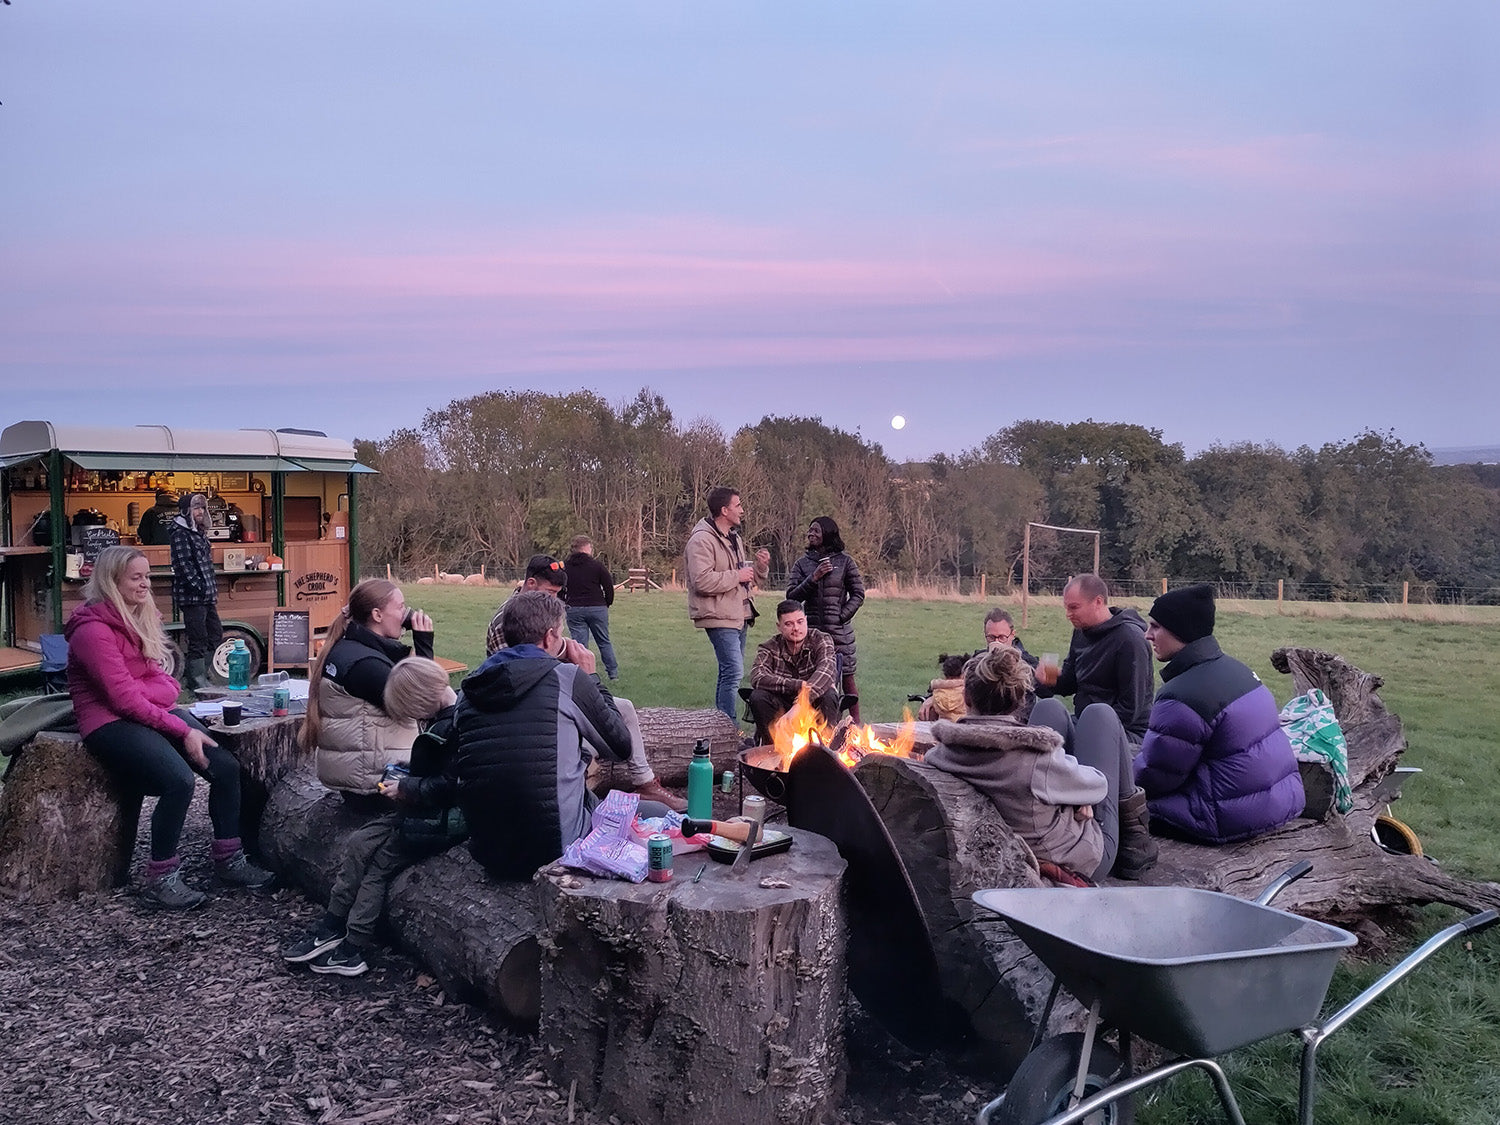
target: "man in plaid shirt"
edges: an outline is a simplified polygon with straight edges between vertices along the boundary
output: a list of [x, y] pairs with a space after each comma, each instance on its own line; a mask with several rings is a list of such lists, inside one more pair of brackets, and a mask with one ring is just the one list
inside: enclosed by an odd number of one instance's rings
[[831, 637], [822, 631], [809, 629], [803, 603], [785, 599], [777, 606], [777, 635], [759, 645], [750, 675], [751, 690], [748, 703], [756, 724], [755, 738], [762, 744], [770, 743], [769, 729], [772, 723], [793, 706], [801, 689], [805, 684], [811, 702], [831, 725], [837, 723], [840, 707], [839, 683], [835, 646]]
[[222, 641], [223, 632], [217, 608], [217, 585], [213, 564], [211, 543], [207, 536], [209, 521], [207, 497], [201, 493], [184, 494], [180, 502], [181, 513], [172, 521], [170, 536], [173, 597], [181, 613], [187, 638], [187, 688], [194, 690], [210, 686], [207, 673], [209, 659]]

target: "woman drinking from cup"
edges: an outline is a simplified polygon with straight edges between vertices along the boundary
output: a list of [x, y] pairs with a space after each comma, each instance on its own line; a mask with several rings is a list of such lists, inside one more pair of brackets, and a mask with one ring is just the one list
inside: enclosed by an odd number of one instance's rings
[[130, 791], [158, 797], [151, 821], [151, 846], [143, 898], [150, 906], [181, 910], [201, 904], [207, 896], [182, 882], [178, 844], [198, 773], [210, 783], [208, 808], [215, 835], [211, 852], [218, 878], [225, 884], [258, 887], [271, 882], [272, 875], [247, 861], [238, 836], [240, 817], [240, 778], [237, 760], [213, 741], [205, 728], [188, 711], [175, 707], [182, 688], [165, 670], [171, 652], [152, 593], [149, 561], [140, 550], [116, 545], [101, 552], [83, 592], [86, 602], [71, 614], [64, 631], [69, 644], [68, 687], [85, 748]]
[[[318, 776], [324, 785], [342, 792], [346, 800], [372, 813], [387, 812], [390, 804], [379, 796], [378, 786], [387, 763], [407, 764], [418, 729], [415, 721], [394, 718], [384, 710], [384, 690], [393, 665], [412, 654], [432, 658], [434, 636], [432, 618], [420, 610], [408, 610], [401, 588], [384, 579], [369, 579], [356, 585], [332, 626], [311, 672], [307, 715], [302, 734], [304, 746], [316, 749]], [[414, 646], [404, 645], [399, 638], [410, 627]]]

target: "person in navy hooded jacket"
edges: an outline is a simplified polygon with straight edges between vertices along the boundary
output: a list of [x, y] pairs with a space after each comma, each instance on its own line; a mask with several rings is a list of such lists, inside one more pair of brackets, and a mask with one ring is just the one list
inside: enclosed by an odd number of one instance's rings
[[1278, 707], [1271, 692], [1248, 666], [1224, 654], [1213, 635], [1215, 608], [1212, 587], [1200, 584], [1167, 592], [1153, 602], [1146, 639], [1164, 665], [1145, 737], [1133, 763], [1136, 782], [1147, 794], [1152, 830], [1210, 844], [1223, 844], [1263, 834], [1284, 825], [1302, 812], [1305, 797], [1295, 756], [1280, 723]]

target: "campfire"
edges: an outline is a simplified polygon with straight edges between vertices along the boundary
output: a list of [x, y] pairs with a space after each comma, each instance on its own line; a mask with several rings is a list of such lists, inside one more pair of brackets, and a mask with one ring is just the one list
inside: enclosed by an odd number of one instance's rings
[[877, 753], [901, 757], [921, 757], [921, 753], [914, 753], [915, 730], [909, 709], [904, 711], [902, 723], [895, 737], [889, 740], [878, 737], [869, 725], [857, 726], [846, 717], [835, 727], [830, 727], [816, 708], [811, 705], [807, 687], [804, 683], [793, 707], [771, 725], [770, 732], [779, 763], [774, 768], [786, 773], [797, 753], [814, 742], [831, 750], [846, 767], [854, 767], [866, 754]]

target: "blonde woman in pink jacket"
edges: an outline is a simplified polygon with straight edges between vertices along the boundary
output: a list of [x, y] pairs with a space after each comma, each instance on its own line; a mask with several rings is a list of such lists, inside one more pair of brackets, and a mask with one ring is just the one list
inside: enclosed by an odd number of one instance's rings
[[219, 880], [230, 885], [258, 887], [268, 884], [274, 876], [247, 861], [239, 838], [240, 808], [239, 766], [234, 757], [215, 743], [198, 720], [176, 705], [182, 687], [166, 672], [170, 648], [153, 598], [148, 557], [134, 548], [116, 545], [101, 552], [84, 591], [85, 603], [71, 615], [64, 629], [69, 644], [68, 687], [85, 747], [131, 793], [158, 797], [151, 821], [151, 857], [146, 866], [145, 904], [164, 909], [186, 909], [200, 905], [207, 896], [182, 882], [178, 842], [193, 793], [196, 773], [210, 782], [209, 811], [215, 834], [211, 852]]

